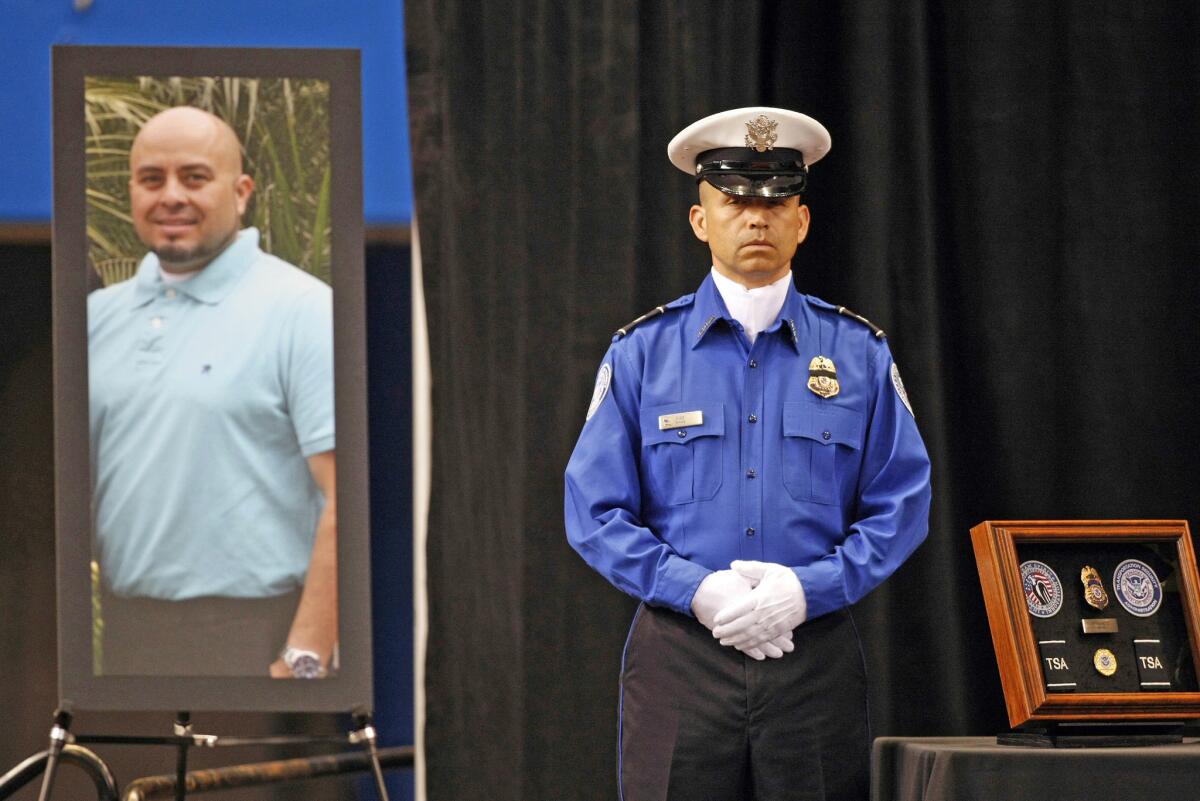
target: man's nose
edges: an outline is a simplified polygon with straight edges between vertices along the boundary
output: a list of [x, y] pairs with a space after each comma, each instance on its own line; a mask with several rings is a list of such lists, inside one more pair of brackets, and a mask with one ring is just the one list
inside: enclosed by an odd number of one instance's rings
[[753, 228], [764, 228], [768, 226], [768, 217], [766, 205], [761, 203], [752, 203], [747, 206], [746, 212], [748, 225]]
[[165, 205], [179, 205], [186, 201], [186, 195], [180, 182], [176, 179], [172, 177], [168, 177], [164, 182], [163, 189], [160, 195], [160, 202]]

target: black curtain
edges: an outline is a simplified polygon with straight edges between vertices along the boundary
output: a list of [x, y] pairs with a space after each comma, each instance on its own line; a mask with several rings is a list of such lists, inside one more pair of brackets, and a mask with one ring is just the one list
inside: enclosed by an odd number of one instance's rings
[[812, 231], [792, 266], [799, 289], [860, 311], [887, 330], [935, 466], [930, 539], [895, 577], [855, 609], [867, 639], [875, 734], [986, 734], [1007, 726], [967, 529], [986, 518], [1197, 518], [1199, 337], [1193, 317], [1200, 281], [1196, 155], [1199, 143], [1197, 4], [950, 2], [637, 2], [408, 0], [406, 16], [414, 168], [434, 371], [434, 484], [429, 536], [428, 781], [430, 800], [615, 798], [616, 698], [620, 651], [634, 603], [588, 570], [564, 542], [561, 475], [586, 410], [598, 362], [614, 329], [651, 307], [695, 289], [710, 262], [684, 220], [696, 189], [665, 158], [665, 143], [682, 126], [715, 111], [758, 103], [799, 109], [824, 122], [834, 135], [831, 154], [813, 169]]

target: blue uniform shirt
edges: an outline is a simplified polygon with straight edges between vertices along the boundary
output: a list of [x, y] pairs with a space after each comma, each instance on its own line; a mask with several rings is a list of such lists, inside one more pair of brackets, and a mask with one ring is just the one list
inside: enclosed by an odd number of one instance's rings
[[[615, 338], [601, 365], [591, 408], [566, 471], [565, 519], [569, 541], [583, 558], [617, 587], [646, 602], [688, 614], [694, 592], [705, 576], [737, 559], [779, 563], [793, 568], [805, 591], [809, 619], [856, 602], [890, 575], [927, 536], [930, 499], [930, 463], [887, 345], [866, 326], [791, 288], [775, 323], [759, 335], [753, 347], [728, 314], [710, 275], [696, 293], [669, 303], [664, 313]], [[816, 355], [832, 360], [840, 391], [826, 399], [809, 389], [809, 365]], [[661, 416], [695, 413], [680, 427], [659, 425]]]
[[90, 418], [94, 521], [97, 552], [106, 584], [118, 595], [173, 600], [207, 596], [256, 598], [283, 595], [304, 582], [323, 499], [308, 469], [306, 457], [334, 449], [332, 326], [332, 293], [325, 283], [258, 248], [258, 232], [251, 227], [189, 282], [164, 285], [157, 257], [149, 253], [134, 278], [92, 293], [88, 300]]

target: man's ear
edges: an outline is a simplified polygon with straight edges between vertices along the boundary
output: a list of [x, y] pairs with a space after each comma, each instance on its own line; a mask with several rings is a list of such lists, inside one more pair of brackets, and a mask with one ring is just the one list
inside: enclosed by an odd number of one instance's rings
[[235, 181], [235, 189], [237, 209], [239, 217], [245, 213], [249, 199], [253, 192], [255, 185], [252, 177], [246, 174], [241, 174]]
[[801, 244], [806, 238], [811, 221], [809, 208], [802, 203], [797, 206], [797, 212], [799, 220], [797, 245]]
[[695, 236], [702, 242], [708, 243], [708, 236], [706, 226], [706, 215], [702, 205], [693, 205], [690, 209], [688, 218]]

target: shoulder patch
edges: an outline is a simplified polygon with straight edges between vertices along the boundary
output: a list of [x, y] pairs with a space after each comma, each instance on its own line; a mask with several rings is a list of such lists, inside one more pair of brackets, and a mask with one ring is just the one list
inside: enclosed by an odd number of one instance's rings
[[893, 362], [890, 368], [890, 376], [896, 392], [903, 405], [908, 409], [909, 413], [915, 417], [915, 413], [912, 406], [901, 378], [897, 365]]
[[694, 300], [694, 294], [689, 294], [681, 297], [666, 304], [658, 306], [621, 327], [613, 335], [614, 340], [619, 339], [625, 336], [639, 325], [647, 321], [663, 314], [669, 309], [677, 308], [688, 305]]
[[870, 329], [876, 338], [881, 340], [886, 338], [886, 334], [882, 329], [866, 318], [843, 306], [837, 306], [836, 309], [839, 314], [855, 320], [861, 323]]
[[598, 371], [593, 393], [585, 419], [585, 422], [589, 421], [593, 416], [609, 393], [612, 377], [612, 367], [610, 363], [605, 362]]

